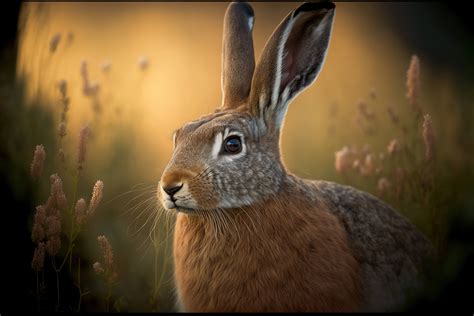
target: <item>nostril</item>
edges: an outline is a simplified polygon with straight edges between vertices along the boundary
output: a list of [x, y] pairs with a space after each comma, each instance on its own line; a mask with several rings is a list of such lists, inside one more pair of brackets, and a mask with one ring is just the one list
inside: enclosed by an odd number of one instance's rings
[[182, 183], [178, 185], [166, 186], [168, 187], [163, 187], [163, 190], [171, 197], [183, 187], [183, 185]]

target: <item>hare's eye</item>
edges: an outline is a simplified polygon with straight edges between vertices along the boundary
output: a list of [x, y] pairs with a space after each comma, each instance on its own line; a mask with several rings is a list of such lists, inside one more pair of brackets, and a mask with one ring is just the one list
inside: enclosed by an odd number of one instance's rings
[[223, 150], [225, 153], [234, 154], [240, 153], [242, 149], [242, 145], [240, 137], [235, 135], [232, 135], [225, 139], [224, 143], [224, 147]]

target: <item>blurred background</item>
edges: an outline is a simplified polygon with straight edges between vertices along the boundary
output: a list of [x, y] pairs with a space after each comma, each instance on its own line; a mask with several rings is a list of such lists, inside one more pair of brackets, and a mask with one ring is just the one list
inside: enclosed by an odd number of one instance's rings
[[[158, 205], [153, 192], [172, 151], [172, 132], [186, 122], [213, 111], [221, 104], [220, 66], [223, 17], [228, 3], [98, 3], [27, 3], [2, 5], [2, 20], [6, 21], [0, 54], [0, 169], [3, 200], [4, 288], [0, 310], [63, 311], [174, 311], [171, 252], [172, 218], [156, 218]], [[472, 188], [474, 131], [472, 127], [474, 95], [474, 35], [466, 7], [432, 2], [408, 3], [379, 3], [338, 2], [332, 37], [325, 64], [316, 82], [291, 104], [285, 122], [282, 138], [282, 154], [288, 169], [300, 177], [329, 180], [349, 184], [377, 195], [393, 205], [419, 227], [435, 244], [443, 260], [430, 268], [429, 290], [416, 296], [406, 309], [452, 307], [472, 309], [467, 303], [468, 293], [463, 288], [472, 277], [473, 229], [474, 218]], [[104, 182], [103, 198], [97, 211], [74, 242], [75, 264], [56, 275], [48, 255], [38, 281], [30, 265], [36, 245], [30, 240], [36, 205], [47, 203], [50, 187], [49, 175], [54, 173], [61, 177], [69, 205], [74, 203], [72, 196], [90, 199], [95, 181]], [[257, 59], [267, 39], [278, 24], [299, 2], [255, 3], [254, 45]], [[417, 117], [407, 98], [407, 71], [413, 54], [418, 55], [420, 68], [418, 105], [422, 115], [430, 114], [435, 142], [435, 159], [428, 164], [424, 160], [422, 117]], [[345, 147], [356, 157], [371, 152], [379, 171], [363, 175], [355, 166], [343, 172], [335, 168], [336, 153]], [[91, 266], [101, 258], [97, 235], [106, 235], [114, 252], [114, 266], [117, 276], [112, 285]], [[86, 123], [90, 128], [86, 159], [76, 188], [74, 184], [80, 130]], [[35, 147], [40, 144], [44, 146], [46, 158], [42, 177], [37, 181], [31, 180], [30, 167]], [[392, 140], [411, 152], [410, 158], [395, 157], [388, 147]], [[403, 169], [410, 185], [399, 186], [395, 170]], [[57, 256], [58, 263], [66, 255], [68, 238], [64, 236], [62, 250]], [[60, 121], [66, 124], [65, 134], [57, 135]], [[65, 119], [61, 118], [66, 98], [68, 106]], [[66, 82], [67, 91], [60, 92], [61, 82]], [[387, 180], [388, 186], [379, 185], [382, 178]], [[58, 279], [61, 296], [57, 297]]]

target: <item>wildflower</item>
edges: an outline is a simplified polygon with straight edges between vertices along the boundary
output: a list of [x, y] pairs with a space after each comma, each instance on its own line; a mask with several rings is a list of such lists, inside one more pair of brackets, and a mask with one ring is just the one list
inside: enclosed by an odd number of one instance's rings
[[145, 70], [147, 69], [149, 65], [149, 61], [147, 57], [145, 56], [141, 56], [138, 61], [138, 65], [141, 70]]
[[417, 55], [412, 55], [411, 60], [407, 74], [407, 79], [406, 83], [407, 87], [407, 92], [406, 96], [410, 104], [417, 113], [419, 113], [420, 109], [418, 105], [419, 90], [420, 82], [420, 63], [419, 59]]
[[374, 155], [372, 154], [367, 154], [365, 158], [365, 166], [371, 170], [373, 170], [375, 169], [374, 160]]
[[359, 170], [361, 163], [360, 165], [360, 161], [361, 160], [358, 159], [354, 160], [354, 161], [352, 165], [352, 168], [356, 170]]
[[375, 100], [376, 98], [376, 91], [374, 87], [372, 87], [369, 91], [369, 95], [370, 99]]
[[99, 90], [100, 86], [97, 82], [91, 83], [89, 77], [88, 65], [86, 60], [82, 60], [81, 63], [80, 70], [83, 83], [83, 94], [86, 96], [92, 96], [96, 94]]
[[69, 31], [67, 35], [67, 39], [70, 43], [71, 42], [74, 40], [74, 33], [71, 31]]
[[36, 211], [34, 219], [34, 222], [40, 224], [40, 225], [44, 225], [45, 224], [46, 216], [46, 211], [45, 206], [41, 205], [40, 205], [36, 207]]
[[335, 153], [335, 168], [337, 172], [345, 172], [350, 166], [351, 165], [350, 160], [350, 151], [348, 147], [344, 146], [343, 148]]
[[432, 123], [432, 120], [429, 114], [424, 115], [423, 128], [423, 138], [425, 146], [425, 159], [428, 161], [432, 160], [433, 156], [433, 151], [435, 139], [434, 134]]
[[34, 219], [34, 221], [31, 238], [33, 242], [38, 242], [44, 239], [45, 237], [45, 233], [44, 226], [46, 223], [46, 210], [44, 206], [40, 205], [36, 207], [36, 211]]
[[[54, 211], [55, 203], [55, 199], [52, 194], [52, 192], [51, 192], [50, 196], [49, 196], [45, 205], [45, 211], [49, 214]], [[52, 189], [50, 190], [52, 191]]]
[[78, 156], [77, 160], [79, 168], [80, 171], [82, 169], [82, 165], [85, 161], [86, 153], [86, 145], [87, 139], [89, 135], [90, 130], [88, 126], [86, 125], [81, 129], [80, 133], [78, 151]]
[[45, 233], [44, 228], [40, 225], [36, 223], [34, 223], [32, 231], [32, 236], [31, 234], [32, 241], [37, 243], [38, 242], [44, 239], [45, 235]]
[[54, 256], [58, 254], [61, 247], [61, 240], [59, 235], [55, 235], [48, 239], [48, 240], [46, 243], [46, 250], [49, 255]]
[[75, 218], [77, 225], [81, 226], [81, 225], [85, 224], [86, 220], [87, 220], [86, 207], [87, 207], [86, 202], [83, 198], [82, 198], [78, 200], [75, 207]]
[[41, 271], [44, 265], [44, 258], [45, 250], [45, 246], [43, 242], [40, 242], [35, 249], [33, 257], [31, 264], [33, 270], [37, 272]]
[[46, 236], [50, 237], [54, 237], [55, 236], [60, 235], [61, 231], [61, 223], [60, 218], [59, 216], [51, 215], [46, 218]]
[[400, 149], [400, 145], [397, 139], [393, 139], [389, 144], [387, 147], [387, 151], [390, 156], [392, 156], [397, 153]]
[[368, 104], [363, 100], [359, 100], [357, 104], [359, 109], [360, 114], [367, 119], [373, 119], [375, 116], [375, 114], [371, 111], [368, 109]]
[[110, 71], [112, 65], [110, 61], [109, 60], [105, 60], [101, 65], [101, 68], [102, 72], [107, 73]]
[[33, 179], [38, 179], [41, 175], [43, 170], [46, 153], [45, 155], [44, 145], [37, 145], [34, 154], [33, 160], [30, 167], [31, 175]]
[[89, 76], [87, 62], [86, 60], [82, 60], [81, 63], [80, 67], [80, 71], [83, 82], [83, 87], [88, 86], [89, 84]]
[[64, 163], [65, 161], [65, 154], [63, 149], [61, 147], [58, 152], [58, 155], [61, 162]]
[[405, 176], [405, 172], [402, 167], [397, 167], [395, 171], [395, 178], [397, 182], [401, 182]]
[[375, 171], [375, 168], [374, 155], [370, 153], [365, 156], [364, 164], [360, 167], [360, 173], [364, 176], [368, 176], [372, 175]]
[[66, 209], [67, 207], [67, 200], [64, 192], [61, 178], [56, 174], [52, 174], [54, 175], [51, 175], [50, 179], [52, 183], [51, 190], [51, 195], [55, 201], [56, 205], [62, 209]]
[[111, 268], [113, 263], [113, 253], [112, 248], [109, 241], [108, 240], [104, 235], [102, 235], [97, 238], [101, 253], [104, 259], [104, 262], [107, 268]]
[[362, 148], [361, 153], [362, 151], [362, 154], [366, 155], [370, 153], [371, 152], [371, 148], [369, 144], [366, 143]]
[[67, 134], [66, 129], [66, 124], [63, 122], [61, 122], [58, 126], [58, 136], [63, 137]]
[[96, 262], [93, 264], [93, 268], [95, 272], [95, 273], [99, 275], [104, 273], [105, 271], [103, 267], [100, 262]]
[[396, 125], [397, 124], [399, 123], [399, 117], [395, 112], [392, 107], [388, 107], [387, 110], [389, 116], [391, 121], [392, 121], [392, 123]]
[[96, 210], [99, 204], [102, 199], [103, 193], [102, 194], [103, 188], [103, 182], [99, 180], [95, 184], [93, 190], [92, 197], [89, 204], [89, 208], [87, 213], [89, 216], [93, 214]]
[[389, 181], [385, 178], [380, 178], [377, 183], [377, 190], [381, 195], [385, 194], [390, 187], [391, 185]]
[[55, 50], [56, 50], [61, 38], [61, 34], [59, 33], [57, 33], [51, 38], [50, 43], [50, 52], [55, 52]]
[[350, 154], [354, 156], [358, 154], [357, 146], [352, 144], [351, 143], [348, 147], [349, 151]]
[[85, 96], [92, 96], [97, 94], [100, 89], [100, 84], [96, 82], [95, 82], [88, 85], [83, 88], [83, 92]]
[[67, 81], [63, 79], [58, 82], [58, 88], [60, 92], [62, 97], [65, 98], [66, 98], [67, 92]]

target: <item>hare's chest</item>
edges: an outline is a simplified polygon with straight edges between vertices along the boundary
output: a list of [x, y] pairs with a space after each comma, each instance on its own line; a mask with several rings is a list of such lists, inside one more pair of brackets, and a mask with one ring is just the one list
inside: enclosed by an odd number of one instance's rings
[[175, 280], [180, 302], [186, 311], [239, 311], [343, 311], [354, 310], [358, 304], [357, 281], [357, 264], [345, 242], [343, 235], [328, 232], [325, 228], [331, 226], [329, 221], [321, 221], [324, 225], [320, 228], [311, 232], [303, 223], [291, 230], [291, 236], [283, 234], [281, 229], [267, 229], [262, 225], [257, 233], [245, 235], [243, 228], [238, 239], [211, 234], [202, 226], [190, 224], [188, 219], [178, 217], [175, 231], [174, 248]]
[[187, 231], [177, 226], [174, 243], [174, 251], [175, 281], [180, 303], [185, 311], [208, 311], [239, 310], [238, 306], [249, 297], [256, 296], [248, 291], [255, 288], [253, 284], [258, 273], [257, 265], [246, 255], [242, 245], [236, 246], [219, 244], [217, 239], [199, 233]]
[[285, 287], [292, 279], [287, 255], [285, 263], [281, 248], [282, 244], [266, 239], [245, 237], [240, 231], [240, 238], [231, 238], [221, 235], [207, 234], [198, 228], [189, 226], [187, 222], [178, 220], [175, 230], [174, 249], [175, 281], [180, 303], [185, 311], [268, 311], [272, 309], [285, 309], [274, 302], [283, 302], [279, 298], [287, 297]]

